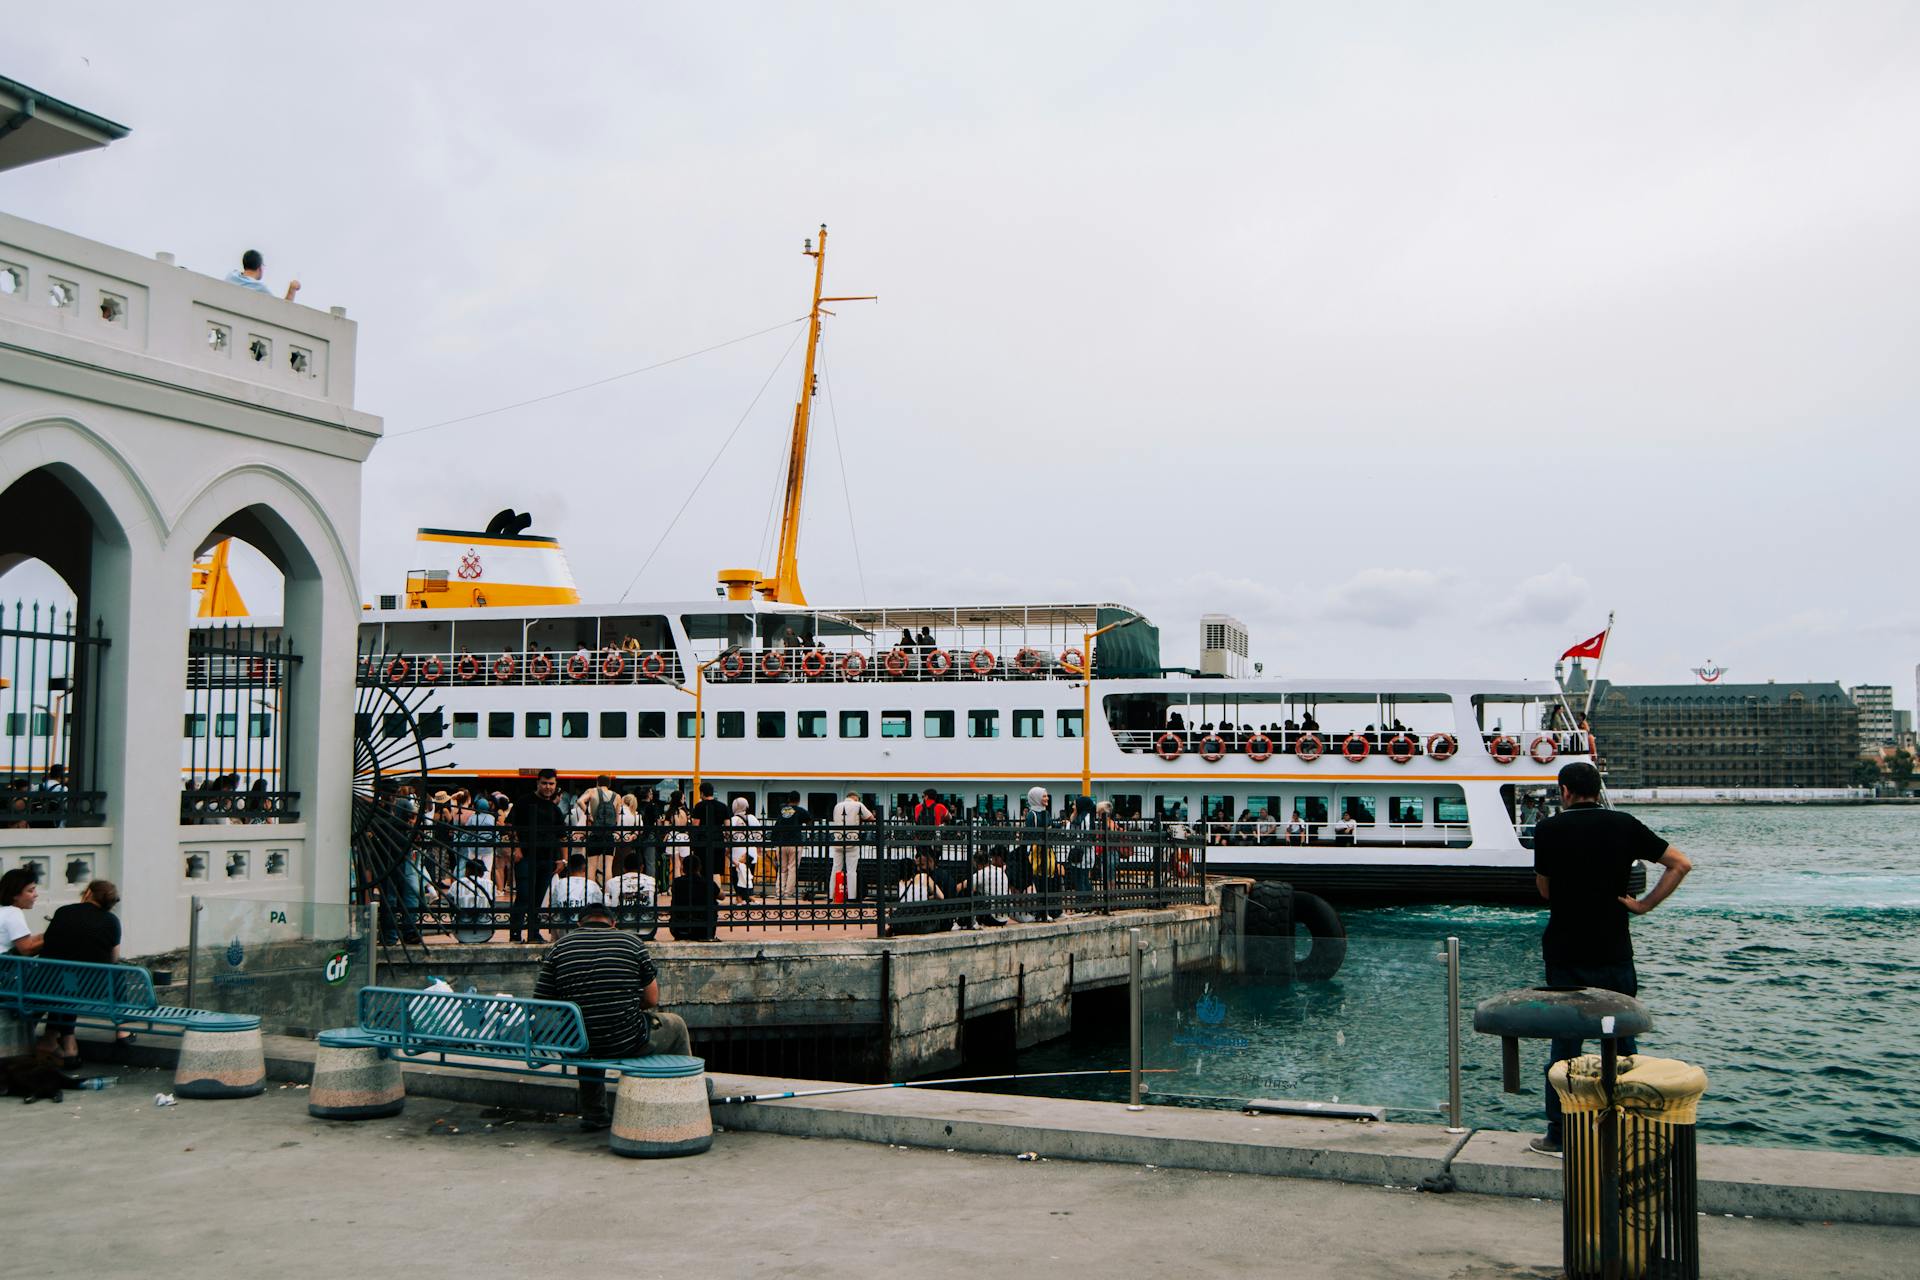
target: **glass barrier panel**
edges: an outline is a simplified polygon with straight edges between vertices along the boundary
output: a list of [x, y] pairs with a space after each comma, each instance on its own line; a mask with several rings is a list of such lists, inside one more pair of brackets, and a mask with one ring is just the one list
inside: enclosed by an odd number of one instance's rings
[[188, 970], [187, 1004], [196, 1009], [260, 1015], [264, 1033], [311, 1036], [324, 1029], [354, 1025], [358, 990], [369, 982], [373, 964], [370, 907], [332, 903], [232, 898], [200, 898]]

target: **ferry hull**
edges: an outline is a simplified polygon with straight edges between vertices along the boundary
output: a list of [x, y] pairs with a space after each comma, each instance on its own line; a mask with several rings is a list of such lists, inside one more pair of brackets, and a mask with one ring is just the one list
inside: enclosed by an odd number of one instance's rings
[[[1293, 861], [1236, 862], [1227, 850], [1209, 851], [1207, 867], [1210, 874], [1283, 881], [1342, 907], [1415, 904], [1454, 905], [1500, 905], [1543, 908], [1530, 865], [1486, 867], [1439, 864], [1428, 867]], [[1630, 878], [1630, 892], [1637, 895], [1645, 890], [1645, 867], [1636, 866]]]

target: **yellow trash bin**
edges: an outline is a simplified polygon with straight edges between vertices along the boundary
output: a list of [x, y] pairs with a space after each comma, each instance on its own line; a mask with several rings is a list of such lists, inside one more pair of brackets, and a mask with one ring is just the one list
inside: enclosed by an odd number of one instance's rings
[[[1704, 1069], [1676, 1060], [1634, 1054], [1618, 1059], [1614, 1100], [1617, 1108], [1618, 1210], [1623, 1277], [1695, 1277], [1699, 1275], [1695, 1125], [1698, 1103], [1708, 1084]], [[1570, 1277], [1601, 1276], [1605, 1208], [1602, 1204], [1601, 1118], [1607, 1104], [1598, 1054], [1553, 1063], [1548, 1077], [1564, 1108], [1565, 1263]]]

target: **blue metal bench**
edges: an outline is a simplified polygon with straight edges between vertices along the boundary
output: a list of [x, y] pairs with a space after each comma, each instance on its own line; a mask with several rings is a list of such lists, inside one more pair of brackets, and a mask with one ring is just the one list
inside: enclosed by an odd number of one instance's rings
[[0, 957], [0, 1008], [25, 1021], [50, 1014], [75, 1015], [78, 1025], [113, 1030], [128, 1029], [179, 1037], [191, 1031], [226, 1032], [259, 1029], [258, 1016], [214, 1012], [159, 1005], [150, 974], [144, 967], [127, 964], [108, 964], [8, 955]]
[[448, 1063], [450, 1057], [494, 1059], [490, 1062], [461, 1061], [453, 1064], [464, 1068], [555, 1076], [574, 1075], [580, 1067], [623, 1073], [640, 1070], [646, 1058], [600, 1059], [589, 1056], [586, 1030], [580, 1008], [571, 1002], [366, 986], [358, 994], [357, 1027], [323, 1031], [319, 1042], [330, 1047], [378, 1048], [395, 1057]]

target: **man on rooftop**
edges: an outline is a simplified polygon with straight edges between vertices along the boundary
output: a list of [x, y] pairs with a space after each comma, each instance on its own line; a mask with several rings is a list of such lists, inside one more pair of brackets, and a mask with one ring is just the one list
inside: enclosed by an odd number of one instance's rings
[[[271, 296], [271, 291], [264, 282], [263, 276], [264, 258], [257, 250], [249, 249], [243, 254], [240, 268], [232, 272], [225, 278], [227, 282]], [[284, 299], [291, 302], [302, 286], [297, 279], [289, 282]]]

